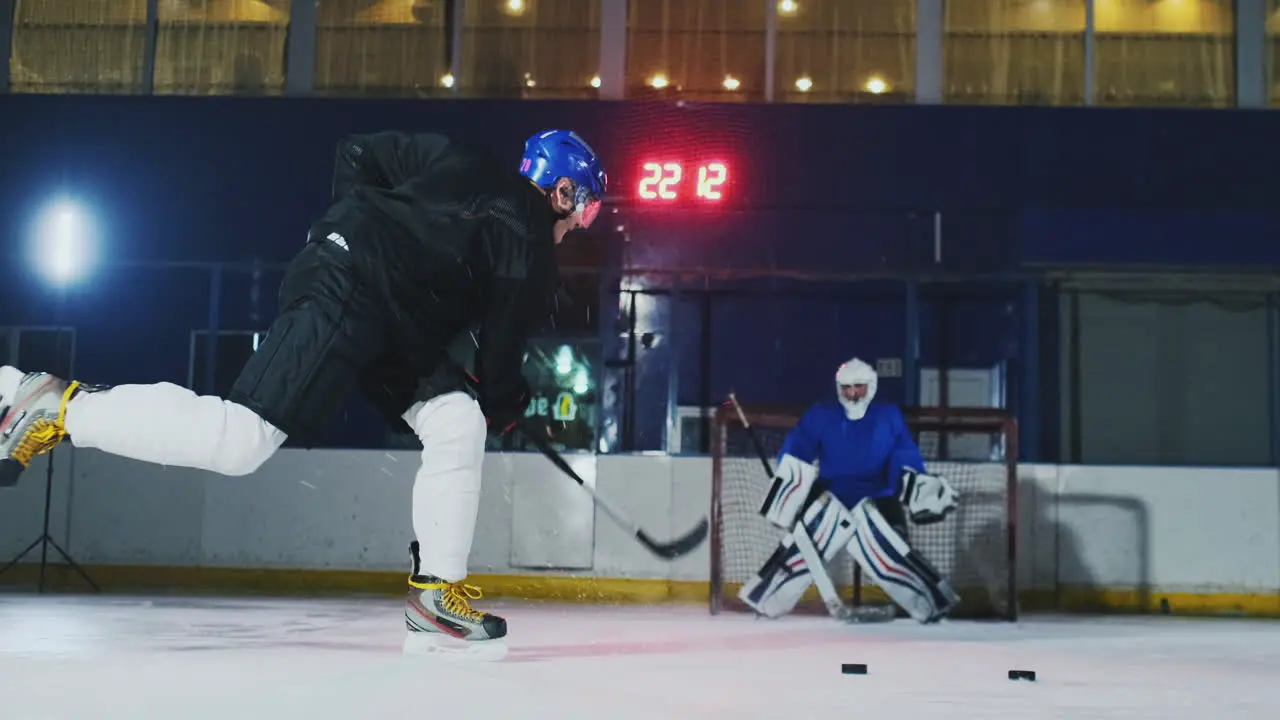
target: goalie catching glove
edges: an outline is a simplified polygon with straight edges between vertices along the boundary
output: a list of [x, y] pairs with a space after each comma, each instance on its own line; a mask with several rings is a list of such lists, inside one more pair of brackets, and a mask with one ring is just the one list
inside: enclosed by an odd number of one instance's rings
[[945, 478], [920, 472], [911, 468], [904, 468], [902, 478], [902, 489], [900, 500], [907, 511], [912, 522], [917, 525], [927, 525], [942, 521], [958, 505], [958, 494]]

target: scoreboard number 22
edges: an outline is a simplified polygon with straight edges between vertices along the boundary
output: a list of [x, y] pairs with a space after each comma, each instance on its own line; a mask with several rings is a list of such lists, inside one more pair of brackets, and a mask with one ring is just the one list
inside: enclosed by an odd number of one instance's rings
[[641, 179], [638, 185], [638, 194], [641, 199], [647, 201], [674, 201], [692, 192], [693, 196], [704, 201], [720, 201], [724, 195], [724, 186], [729, 178], [729, 168], [724, 162], [710, 162], [699, 165], [696, 170], [695, 183], [686, 183], [684, 164], [678, 162], [643, 162]]

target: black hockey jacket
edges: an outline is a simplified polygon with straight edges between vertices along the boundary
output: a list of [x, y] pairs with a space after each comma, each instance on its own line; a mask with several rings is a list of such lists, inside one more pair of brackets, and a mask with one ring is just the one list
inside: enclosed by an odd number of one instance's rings
[[508, 399], [524, 388], [522, 366], [528, 336], [549, 314], [557, 281], [553, 226], [556, 218], [544, 195], [515, 170], [516, 162], [503, 163], [486, 151], [433, 134], [382, 133], [346, 137], [338, 147], [333, 188], [335, 204], [329, 215], [357, 212], [372, 220], [378, 231], [348, 239], [353, 256], [374, 285], [381, 288], [401, 334], [408, 361], [421, 376], [431, 375], [444, 350], [461, 333], [478, 326], [478, 347], [475, 368], [486, 398]]

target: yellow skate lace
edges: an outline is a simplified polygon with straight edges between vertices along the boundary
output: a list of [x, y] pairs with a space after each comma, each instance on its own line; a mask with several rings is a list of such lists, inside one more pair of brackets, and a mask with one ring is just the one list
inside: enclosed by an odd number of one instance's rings
[[430, 590], [443, 590], [441, 604], [446, 611], [454, 615], [473, 622], [481, 622], [487, 614], [474, 610], [470, 605], [470, 601], [483, 598], [482, 591], [477, 586], [460, 583], [423, 583], [409, 580], [410, 586], [421, 589]]
[[57, 445], [68, 434], [65, 428], [65, 416], [68, 403], [81, 383], [72, 381], [63, 393], [57, 419], [38, 418], [23, 435], [10, 455], [24, 466], [28, 466], [33, 457], [48, 451]]

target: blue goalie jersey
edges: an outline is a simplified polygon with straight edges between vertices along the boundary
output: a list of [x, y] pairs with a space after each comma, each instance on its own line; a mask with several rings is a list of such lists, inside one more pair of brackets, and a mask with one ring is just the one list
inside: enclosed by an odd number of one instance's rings
[[819, 476], [829, 482], [831, 492], [849, 509], [865, 498], [878, 498], [897, 495], [901, 490], [901, 477], [904, 467], [926, 472], [922, 456], [898, 408], [894, 405], [871, 402], [863, 418], [850, 420], [839, 402], [834, 400], [816, 404], [808, 410], [784, 441], [780, 456], [789, 454], [802, 461], [817, 464]]

